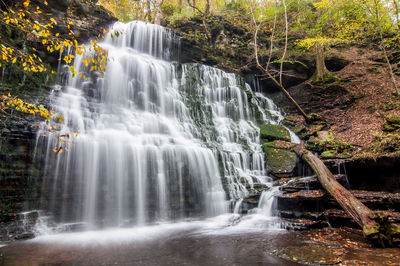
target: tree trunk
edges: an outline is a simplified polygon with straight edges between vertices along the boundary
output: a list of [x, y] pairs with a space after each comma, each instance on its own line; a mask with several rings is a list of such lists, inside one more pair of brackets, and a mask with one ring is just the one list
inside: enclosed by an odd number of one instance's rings
[[160, 25], [161, 24], [162, 10], [162, 8], [161, 10], [163, 0], [155, 0], [154, 3], [154, 24]]
[[150, 0], [147, 0], [146, 5], [147, 17], [147, 21], [150, 22], [151, 22], [152, 15], [151, 8], [151, 4]]
[[294, 150], [303, 160], [309, 164], [314, 171], [323, 187], [331, 194], [340, 205], [356, 222], [363, 230], [365, 236], [376, 245], [383, 247], [386, 247], [392, 245], [392, 240], [394, 236], [400, 234], [400, 226], [392, 223], [388, 219], [388, 215], [384, 213], [378, 213], [374, 212], [364, 205], [359, 200], [340, 184], [336, 180], [333, 175], [320, 159], [302, 146], [294, 147]]
[[380, 43], [381, 41], [380, 47], [382, 51], [386, 61], [388, 68], [390, 77], [397, 96], [399, 96], [399, 90], [396, 81], [391, 64], [388, 57], [384, 44], [384, 43], [381, 26], [381, 21], [379, 11], [379, 1], [375, 0], [374, 0], [375, 8], [376, 23], [377, 23], [379, 35], [380, 37]]
[[315, 51], [316, 61], [316, 80], [320, 80], [324, 81], [326, 76], [328, 73], [328, 71], [325, 64], [324, 48], [322, 44], [316, 43], [314, 47]]
[[285, 42], [284, 49], [281, 60], [280, 66], [279, 81], [282, 86], [283, 86], [282, 78], [283, 72], [283, 66], [287, 50], [288, 44], [288, 21], [287, 10], [286, 1], [284, 0], [282, 2], [284, 7], [285, 21]]
[[196, 6], [196, 1], [194, 0], [187, 0], [188, 5], [193, 9], [197, 11], [201, 16], [202, 14], [202, 23], [205, 33], [207, 39], [211, 42], [212, 38], [210, 31], [208, 29], [206, 22], [208, 15], [209, 17], [210, 9], [210, 0], [208, 0], [206, 1], [206, 5], [204, 11], [203, 11]]
[[400, 30], [400, 24], [399, 11], [400, 13], [399, 9], [399, 5], [397, 1], [398, 0], [393, 0], [393, 2], [395, 9], [395, 13], [397, 25], [399, 30]]
[[210, 12], [210, 4], [209, 0], [207, 0], [206, 5], [202, 18], [202, 22], [205, 32], [207, 38], [211, 43], [212, 38], [211, 34], [208, 29], [206, 22], [208, 16]]

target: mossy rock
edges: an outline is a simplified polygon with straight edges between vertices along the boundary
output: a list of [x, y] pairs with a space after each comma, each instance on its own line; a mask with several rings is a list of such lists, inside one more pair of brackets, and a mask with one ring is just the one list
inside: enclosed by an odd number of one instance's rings
[[382, 131], [388, 132], [392, 132], [398, 130], [396, 129], [400, 128], [400, 125], [396, 124], [384, 124], [382, 127]]
[[311, 137], [306, 143], [305, 145], [306, 149], [319, 153], [323, 152], [324, 150], [324, 149], [321, 145], [319, 141], [316, 137]]
[[279, 178], [284, 177], [289, 177], [293, 175], [293, 172], [296, 166], [297, 159], [297, 155], [293, 152], [288, 150], [275, 148], [273, 147], [268, 147], [272, 144], [265, 143], [268, 145], [263, 145], [264, 150], [266, 159], [266, 167], [269, 172], [274, 176]]
[[388, 124], [393, 125], [400, 125], [400, 117], [395, 116], [391, 115], [389, 115], [385, 117], [385, 121], [386, 120]]
[[270, 142], [267, 142], [262, 145], [263, 149], [268, 148], [276, 148], [276, 142], [272, 142], [274, 141]]
[[261, 139], [268, 141], [280, 140], [289, 141], [290, 141], [290, 134], [288, 130], [282, 126], [278, 125], [266, 124], [260, 126], [260, 135]]
[[326, 159], [332, 159], [337, 157], [334, 150], [329, 150], [322, 152], [320, 156], [321, 158]]
[[301, 134], [306, 132], [306, 128], [302, 120], [302, 119], [297, 116], [291, 115], [287, 116], [286, 116], [282, 123], [284, 125], [292, 131], [297, 135], [301, 135]]

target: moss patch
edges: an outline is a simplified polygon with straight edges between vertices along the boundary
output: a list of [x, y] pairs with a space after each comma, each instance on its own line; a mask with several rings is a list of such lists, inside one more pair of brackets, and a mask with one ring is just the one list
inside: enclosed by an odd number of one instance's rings
[[283, 177], [288, 177], [292, 175], [295, 167], [296, 166], [297, 156], [294, 152], [288, 150], [271, 147], [273, 142], [271, 143], [264, 143], [263, 147], [266, 157], [266, 167], [271, 173], [273, 175], [278, 178]]
[[269, 124], [265, 124], [260, 126], [260, 135], [261, 139], [268, 141], [281, 140], [290, 141], [290, 135], [288, 130], [282, 126]]

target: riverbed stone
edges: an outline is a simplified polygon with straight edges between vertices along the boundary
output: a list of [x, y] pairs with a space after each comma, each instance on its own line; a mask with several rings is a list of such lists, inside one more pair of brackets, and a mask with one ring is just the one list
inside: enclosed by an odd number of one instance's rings
[[264, 124], [260, 126], [260, 135], [261, 139], [268, 141], [281, 140], [290, 141], [290, 134], [288, 130], [282, 126], [278, 125], [266, 124]]

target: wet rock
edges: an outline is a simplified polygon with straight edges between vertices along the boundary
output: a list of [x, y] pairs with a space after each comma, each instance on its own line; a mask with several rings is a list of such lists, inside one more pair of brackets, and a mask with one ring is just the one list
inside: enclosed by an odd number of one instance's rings
[[35, 237], [35, 234], [31, 232], [26, 232], [28, 233], [24, 233], [17, 235], [16, 235], [15, 239], [20, 240], [22, 240], [31, 239]]
[[325, 221], [315, 220], [317, 221], [306, 219], [288, 219], [284, 218], [282, 219], [283, 223], [283, 227], [287, 230], [299, 231], [304, 230], [314, 229], [326, 227], [329, 225]]
[[323, 200], [326, 195], [325, 191], [319, 190], [314, 190], [312, 191], [304, 191], [292, 193], [288, 193], [277, 197], [277, 209], [280, 211], [287, 211], [308, 212], [315, 212], [322, 211], [324, 206], [323, 205]]
[[279, 140], [290, 141], [290, 135], [288, 130], [282, 126], [269, 124], [265, 124], [260, 126], [260, 137], [265, 141], [270, 141]]
[[292, 176], [296, 165], [297, 159], [297, 155], [293, 152], [289, 150], [273, 147], [271, 142], [269, 143], [264, 143], [263, 148], [265, 153], [266, 163], [266, 167], [269, 172], [274, 176], [278, 178]]
[[286, 116], [282, 123], [284, 125], [301, 138], [303, 138], [302, 137], [306, 131], [306, 127], [304, 124], [304, 120], [301, 116], [289, 115], [290, 116]]
[[240, 212], [242, 214], [248, 214], [250, 210], [251, 210], [258, 207], [259, 200], [260, 196], [260, 194], [254, 194], [249, 196], [244, 199], [241, 205]]
[[[304, 177], [288, 178], [282, 178], [277, 181], [277, 184], [281, 186], [281, 189], [285, 194], [288, 193], [298, 192], [304, 190], [304, 191], [317, 190], [323, 189], [322, 186], [315, 175], [313, 176]], [[346, 177], [345, 175], [341, 175], [337, 174], [339, 175], [334, 175], [335, 179], [341, 184], [346, 187], [348, 186], [347, 182]]]

